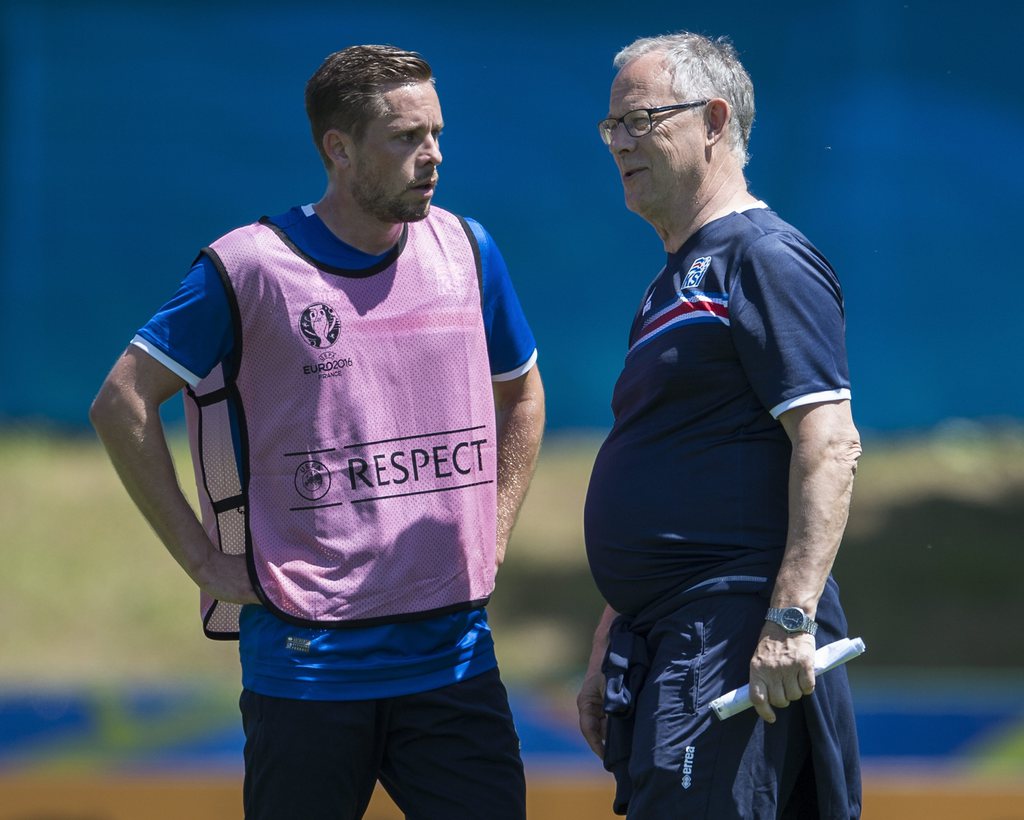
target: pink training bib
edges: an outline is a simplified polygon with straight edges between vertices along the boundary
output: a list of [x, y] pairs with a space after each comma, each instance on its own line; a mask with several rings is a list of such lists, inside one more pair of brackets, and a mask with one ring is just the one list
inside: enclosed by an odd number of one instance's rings
[[[435, 207], [426, 220], [410, 224], [394, 261], [371, 275], [325, 271], [311, 263], [270, 225], [258, 223], [230, 232], [205, 251], [224, 276], [235, 320], [238, 373], [232, 380], [221, 365], [193, 390], [185, 406], [204, 524], [212, 540], [227, 552], [248, 554], [251, 577], [265, 605], [287, 620], [312, 627], [393, 621], [484, 605], [494, 586], [496, 525], [496, 452], [494, 410], [474, 243], [460, 218]], [[237, 606], [203, 599], [204, 629], [212, 638], [237, 635]], [[237, 458], [229, 407], [234, 409]]]

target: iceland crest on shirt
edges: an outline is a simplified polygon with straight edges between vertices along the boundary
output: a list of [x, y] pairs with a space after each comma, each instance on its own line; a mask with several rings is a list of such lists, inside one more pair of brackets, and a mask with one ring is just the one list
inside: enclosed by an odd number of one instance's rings
[[694, 260], [686, 275], [681, 278], [678, 271], [674, 276], [674, 282], [677, 291], [699, 287], [704, 278], [705, 274], [710, 267], [712, 259], [710, 256], [703, 256]]
[[729, 327], [728, 294], [707, 292], [699, 289], [711, 264], [711, 256], [704, 256], [694, 260], [685, 276], [678, 271], [673, 275], [674, 294], [672, 300], [660, 309], [652, 312], [653, 292], [645, 304], [641, 314], [644, 319], [629, 349], [627, 355], [667, 330], [686, 324], [709, 323], [720, 323]]

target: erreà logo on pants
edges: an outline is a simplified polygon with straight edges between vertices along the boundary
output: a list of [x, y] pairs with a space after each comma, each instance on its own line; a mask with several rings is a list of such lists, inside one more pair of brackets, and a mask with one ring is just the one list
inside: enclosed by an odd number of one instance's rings
[[682, 771], [681, 785], [683, 789], [689, 789], [693, 782], [692, 774], [695, 755], [695, 746], [687, 746], [685, 749]]

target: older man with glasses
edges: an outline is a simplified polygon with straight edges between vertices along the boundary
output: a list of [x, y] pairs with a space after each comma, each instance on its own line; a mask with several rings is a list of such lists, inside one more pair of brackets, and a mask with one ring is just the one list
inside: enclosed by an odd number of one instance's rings
[[[578, 699], [581, 730], [616, 778], [615, 811], [637, 818], [848, 818], [860, 816], [860, 773], [850, 689], [842, 667], [814, 677], [815, 648], [846, 636], [847, 625], [831, 570], [845, 528], [860, 444], [851, 414], [843, 299], [838, 278], [826, 259], [805, 237], [749, 192], [743, 171], [754, 114], [752, 83], [730, 42], [684, 33], [638, 40], [617, 54], [608, 116], [597, 125], [622, 179], [626, 206], [654, 226], [667, 254], [665, 266], [644, 291], [631, 327], [624, 367], [613, 392], [614, 426], [596, 457], [585, 507], [585, 534], [591, 571], [608, 605], [598, 627], [588, 672]], [[755, 709], [721, 721], [712, 716], [711, 700], [748, 682]]]

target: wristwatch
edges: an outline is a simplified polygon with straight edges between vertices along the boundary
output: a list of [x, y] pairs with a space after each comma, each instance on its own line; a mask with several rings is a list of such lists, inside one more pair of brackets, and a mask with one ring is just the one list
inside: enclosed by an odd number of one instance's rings
[[815, 621], [808, 617], [800, 607], [786, 607], [784, 608], [769, 608], [764, 619], [777, 624], [790, 633], [803, 632], [813, 635], [817, 632], [818, 625]]

